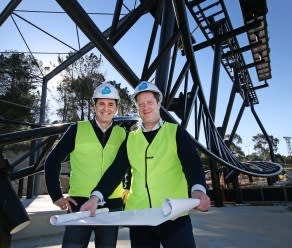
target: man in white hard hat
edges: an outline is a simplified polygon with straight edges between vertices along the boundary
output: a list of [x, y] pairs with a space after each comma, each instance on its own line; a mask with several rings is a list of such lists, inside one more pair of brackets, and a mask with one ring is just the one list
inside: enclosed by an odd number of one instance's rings
[[[109, 83], [103, 83], [95, 89], [92, 99], [95, 112], [95, 119], [88, 121], [80, 121], [70, 126], [59, 142], [49, 155], [45, 163], [45, 175], [48, 192], [51, 197], [54, 204], [64, 210], [66, 209], [70, 212], [75, 212], [80, 211], [80, 207], [92, 196], [91, 192], [105, 172], [115, 159], [118, 160], [123, 157], [126, 153], [121, 151], [123, 146], [126, 151], [125, 145], [126, 135], [125, 130], [117, 125], [113, 125], [113, 117], [117, 113], [120, 97], [116, 88]], [[87, 247], [93, 230], [95, 234], [95, 247], [116, 247], [118, 227], [106, 226], [66, 226], [64, 234], [62, 247]], [[65, 160], [68, 155], [70, 156], [70, 161], [71, 169], [69, 183], [70, 187], [67, 198], [63, 195], [59, 180], [61, 162]], [[118, 187], [112, 191], [105, 206], [112, 211], [122, 210], [123, 205], [122, 196], [122, 185], [118, 182]]]
[[[129, 133], [127, 141], [127, 151], [132, 177], [130, 192], [124, 209], [129, 210], [161, 207], [163, 202], [167, 198], [186, 198], [191, 197], [196, 199], [200, 199], [200, 204], [195, 208], [200, 211], [207, 211], [210, 206], [210, 199], [206, 193], [205, 179], [202, 164], [194, 142], [188, 132], [179, 125], [163, 121], [160, 116], [160, 110], [162, 98], [162, 94], [156, 85], [143, 80], [135, 89], [134, 96], [139, 113], [143, 123], [139, 129]], [[159, 248], [162, 243], [162, 247], [186, 247], [191, 248], [195, 247], [195, 242], [192, 230], [191, 220], [188, 214], [171, 221], [167, 221], [157, 226], [130, 226], [130, 231], [131, 247], [155, 247]], [[96, 200], [96, 205], [103, 201], [103, 197], [107, 198], [112, 189], [111, 185], [119, 181], [127, 168], [125, 162], [122, 170], [120, 165], [113, 163], [94, 190], [100, 193]], [[95, 207], [92, 202], [83, 204], [82, 209], [92, 211]]]

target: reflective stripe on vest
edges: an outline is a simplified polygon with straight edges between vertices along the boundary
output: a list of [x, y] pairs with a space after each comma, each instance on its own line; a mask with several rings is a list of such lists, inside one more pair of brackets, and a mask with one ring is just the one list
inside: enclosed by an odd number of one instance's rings
[[187, 184], [180, 161], [177, 154], [176, 135], [177, 125], [175, 124], [165, 122], [156, 135], [150, 145], [143, 134], [141, 129], [129, 133], [127, 144], [127, 151], [129, 160], [131, 165], [132, 179], [130, 193], [126, 203], [126, 209], [140, 209], [152, 207], [161, 207], [165, 198], [188, 198], [188, 191]]
[[[81, 121], [77, 123], [77, 131], [75, 141], [75, 147], [70, 156], [71, 171], [70, 174], [70, 184], [69, 195], [74, 196], [89, 197], [92, 190], [97, 184], [105, 172], [114, 160], [122, 142], [126, 139], [126, 134], [124, 129], [118, 126], [114, 126], [105, 147], [101, 145], [90, 122], [88, 121]], [[109, 198], [118, 198], [122, 196], [122, 183], [121, 183]]]

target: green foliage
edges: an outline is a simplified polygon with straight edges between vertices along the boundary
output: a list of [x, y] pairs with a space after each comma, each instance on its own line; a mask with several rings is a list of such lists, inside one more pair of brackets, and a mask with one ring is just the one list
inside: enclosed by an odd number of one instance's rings
[[[260, 159], [261, 160], [265, 160], [269, 159], [270, 152], [268, 140], [266, 138], [263, 134], [258, 133], [258, 134], [252, 137], [252, 141], [255, 142], [254, 149], [257, 153], [257, 154]], [[272, 136], [269, 136], [272, 147], [274, 153], [276, 153], [278, 149], [279, 139]]]
[[[105, 77], [99, 70], [99, 68], [102, 63], [102, 59], [91, 53], [90, 55], [86, 55], [77, 61], [71, 66], [64, 71], [63, 78], [59, 83], [57, 88], [58, 96], [57, 102], [63, 107], [57, 109], [57, 113], [61, 118], [61, 122], [73, 122], [86, 119], [91, 119], [94, 115], [92, 107], [92, 96], [95, 88], [101, 83], [105, 81]], [[129, 94], [128, 88], [122, 88], [120, 84], [115, 81], [108, 81], [119, 89], [121, 99], [119, 107], [119, 115], [123, 115], [135, 112], [135, 105]], [[61, 57], [58, 62], [62, 62]]]
[[242, 138], [237, 134], [235, 134], [233, 140], [229, 142], [230, 136], [231, 135], [227, 134], [225, 136], [226, 141], [227, 140], [230, 145], [229, 147], [232, 152], [239, 160], [243, 160], [245, 156], [245, 154], [242, 150], [242, 148], [238, 145], [241, 144], [242, 144]]
[[[61, 121], [64, 122], [78, 121], [79, 120], [90, 119], [92, 115], [92, 110], [91, 105], [92, 103], [91, 98], [93, 94], [94, 89], [101, 83], [105, 80], [103, 74], [99, 72], [99, 68], [103, 60], [92, 53], [90, 55], [86, 55], [71, 65], [70, 67], [66, 68], [62, 75], [63, 79], [59, 83], [57, 88], [58, 96], [57, 102], [63, 106], [57, 110], [57, 114], [61, 117]], [[60, 57], [58, 62], [62, 63], [62, 59]]]
[[118, 89], [120, 97], [121, 98], [119, 104], [119, 115], [122, 116], [129, 114], [133, 114], [137, 113], [136, 107], [134, 101], [130, 95], [128, 90], [127, 87], [123, 88], [121, 88], [121, 84], [117, 83], [115, 82], [117, 81], [107, 81], [112, 84]]
[[[33, 57], [24, 55], [23, 53], [11, 53], [6, 54], [0, 54], [0, 114], [1, 118], [13, 122], [19, 122], [26, 123], [24, 122], [35, 123], [39, 109], [39, 104], [40, 96], [37, 89], [41, 81], [41, 65]], [[21, 125], [13, 125], [1, 124], [0, 129], [1, 133], [6, 132], [13, 131], [22, 127]]]

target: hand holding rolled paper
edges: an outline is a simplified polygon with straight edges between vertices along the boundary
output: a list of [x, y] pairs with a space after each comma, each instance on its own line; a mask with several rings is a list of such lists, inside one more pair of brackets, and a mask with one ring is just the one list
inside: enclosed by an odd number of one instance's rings
[[108, 209], [98, 209], [95, 217], [90, 217], [90, 212], [88, 211], [73, 213], [59, 215], [55, 215], [50, 218], [50, 223], [53, 225], [114, 225], [118, 226], [123, 225], [143, 225], [156, 226], [168, 220], [173, 220], [187, 213], [194, 208], [200, 204], [200, 200], [196, 199], [166, 199], [163, 203], [162, 208], [151, 208], [136, 210], [128, 210], [122, 211], [108, 212]]

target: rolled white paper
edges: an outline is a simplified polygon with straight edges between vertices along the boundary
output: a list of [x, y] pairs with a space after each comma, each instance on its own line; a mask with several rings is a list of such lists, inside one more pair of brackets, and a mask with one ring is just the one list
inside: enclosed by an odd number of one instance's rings
[[[83, 219], [89, 217], [90, 217], [90, 211], [81, 211], [79, 212], [70, 213], [64, 214], [51, 216], [50, 219], [50, 223], [53, 225], [58, 225], [63, 224], [67, 222], [72, 221]], [[108, 212], [110, 210], [107, 208], [96, 209], [96, 215], [102, 213]]]
[[183, 215], [188, 214], [186, 213], [200, 204], [200, 200], [196, 199], [165, 199], [161, 208], [150, 208], [134, 210], [130, 210], [109, 212], [102, 209], [97, 210], [97, 213], [95, 217], [90, 217], [90, 212], [82, 212], [72, 213], [60, 215], [56, 215], [51, 217], [50, 221], [52, 225], [95, 225], [129, 226], [134, 225], [143, 225], [156, 226], [166, 221], [170, 220], [174, 220], [179, 217]]
[[194, 199], [190, 198], [186, 199], [185, 198], [183, 199], [166, 199], [163, 204], [162, 208], [163, 210], [163, 214], [169, 218], [167, 219], [173, 220], [185, 214], [186, 214], [192, 209], [196, 207], [200, 204], [200, 200], [198, 199]]

